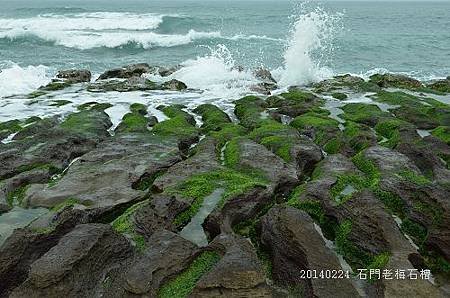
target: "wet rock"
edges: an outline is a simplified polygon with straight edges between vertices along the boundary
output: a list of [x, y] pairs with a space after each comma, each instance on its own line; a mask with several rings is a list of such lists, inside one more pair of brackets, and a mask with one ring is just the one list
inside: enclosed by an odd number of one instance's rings
[[158, 70], [158, 74], [162, 77], [167, 77], [171, 75], [180, 69], [181, 69], [181, 66], [179, 65], [175, 66], [169, 67], [159, 67]]
[[211, 271], [210, 271], [199, 280], [192, 294], [193, 297], [272, 297], [270, 287], [266, 284], [265, 275], [252, 244], [246, 239], [233, 235], [220, 235], [209, 245], [224, 254], [220, 261], [214, 267]]
[[274, 109], [277, 113], [289, 116], [293, 118], [306, 113], [310, 112], [315, 111], [324, 104], [324, 100], [311, 93], [299, 88], [290, 88], [289, 92], [280, 94], [279, 96], [274, 96], [267, 98], [267, 107]]
[[52, 207], [70, 198], [77, 200], [79, 203], [93, 208], [113, 206], [137, 200], [145, 195], [145, 187], [151, 186], [141, 182], [143, 178], [151, 177], [181, 160], [176, 143], [171, 139], [164, 140], [156, 136], [137, 134], [121, 134], [105, 143], [100, 147], [83, 156], [75, 162], [57, 184], [53, 186], [39, 185], [31, 186], [25, 199], [29, 206]]
[[231, 123], [231, 120], [229, 116], [219, 108], [217, 106], [210, 104], [202, 104], [195, 109], [194, 112], [201, 115], [203, 124], [202, 129], [206, 131], [217, 131], [222, 129], [224, 125]]
[[79, 70], [71, 69], [73, 70], [63, 70], [58, 72], [56, 76], [56, 77], [60, 79], [64, 79], [65, 81], [74, 84], [72, 83], [77, 83], [90, 82], [91, 78], [91, 73], [90, 71], [85, 69]]
[[427, 85], [428, 88], [441, 92], [444, 92], [449, 93], [450, 91], [450, 77], [448, 77], [445, 79], [436, 81], [432, 83]]
[[31, 265], [29, 277], [24, 283], [11, 294], [11, 297], [20, 297], [36, 295], [50, 297], [73, 296], [77, 295], [88, 296], [99, 294], [97, 288], [101, 288], [101, 284], [104, 274], [113, 268], [119, 266], [121, 262], [132, 254], [132, 250], [127, 240], [122, 236], [115, 233], [109, 225], [95, 224], [83, 224], [78, 226], [72, 231], [63, 237], [58, 244], [52, 248]]
[[370, 77], [370, 81], [374, 83], [383, 88], [394, 87], [396, 88], [413, 89], [419, 88], [423, 86], [421, 82], [417, 80], [404, 75], [395, 74], [391, 74], [375, 74]]
[[261, 223], [259, 227], [262, 245], [266, 248], [269, 253], [272, 264], [272, 276], [276, 284], [302, 294], [306, 297], [329, 297], [333, 296], [342, 297], [354, 297], [359, 295], [351, 283], [348, 279], [303, 279], [301, 276], [301, 270], [316, 270], [319, 272], [322, 270], [343, 270], [340, 266], [337, 258], [330, 249], [325, 246], [325, 242], [317, 231], [311, 218], [305, 213], [290, 207], [274, 207], [261, 219]]
[[146, 73], [150, 73], [156, 70], [156, 68], [148, 65], [147, 63], [140, 63], [138, 64], [133, 64], [119, 68], [114, 69], [106, 71], [106, 72], [99, 76], [100, 77], [96, 80], [102, 80], [114, 78], [119, 78], [128, 79], [134, 77], [139, 77], [143, 74]]
[[353, 76], [349, 74], [345, 74], [347, 75], [335, 76], [334, 78], [325, 80], [318, 83], [313, 84], [313, 89], [314, 87], [315, 92], [322, 93], [329, 93], [338, 90], [358, 92], [377, 92], [382, 89], [374, 83], [370, 82], [365, 82], [363, 78], [357, 76]]
[[268, 119], [269, 116], [265, 110], [267, 106], [266, 102], [262, 99], [258, 97], [254, 96], [247, 96], [236, 101], [235, 102], [235, 107], [234, 112], [239, 120], [241, 125], [248, 128], [254, 128], [259, 126], [261, 122], [263, 122]]
[[194, 244], [186, 240], [174, 233], [164, 230], [155, 233], [149, 240], [153, 245], [145, 251], [130, 267], [124, 278], [125, 280], [125, 288], [128, 292], [139, 295], [149, 295], [156, 298], [158, 288], [173, 276], [178, 274], [186, 268], [193, 259], [198, 249]]
[[178, 91], [186, 90], [187, 88], [186, 84], [178, 80], [174, 79], [171, 80], [166, 82], [164, 82], [161, 86], [162, 90]]
[[254, 74], [257, 79], [264, 81], [262, 82], [264, 82], [276, 84], [277, 83], [275, 79], [272, 76], [272, 75], [269, 70], [263, 68], [259, 68], [254, 71]]
[[145, 78], [137, 76], [131, 76], [130, 78], [123, 80], [118, 80], [114, 79], [110, 80], [99, 81], [92, 83], [87, 87], [87, 91], [92, 92], [109, 92], [114, 91], [121, 92], [142, 91], [157, 90], [161, 90], [161, 86]]
[[261, 94], [265, 95], [269, 95], [272, 93], [270, 92], [274, 90], [278, 87], [274, 84], [272, 83], [262, 82], [264, 83], [259, 83], [255, 85], [250, 86], [250, 91]]
[[14, 142], [6, 144], [0, 144], [0, 179], [5, 179], [24, 172], [37, 168], [46, 168], [55, 173], [64, 169], [75, 158], [80, 156], [93, 149], [102, 140], [109, 137], [108, 128], [112, 125], [107, 114], [101, 111], [96, 111], [92, 110], [71, 114], [62, 122], [55, 126], [44, 126], [42, 131], [36, 130], [36, 134], [32, 129], [24, 131], [23, 138]]

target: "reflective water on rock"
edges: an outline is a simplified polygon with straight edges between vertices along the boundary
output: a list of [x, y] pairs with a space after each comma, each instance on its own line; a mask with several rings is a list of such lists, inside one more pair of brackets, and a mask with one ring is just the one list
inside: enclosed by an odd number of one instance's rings
[[191, 241], [199, 246], [204, 246], [208, 245], [208, 241], [205, 233], [203, 229], [202, 225], [207, 216], [212, 212], [219, 202], [221, 198], [224, 191], [223, 189], [216, 189], [215, 191], [204, 199], [202, 206], [195, 216], [192, 219], [188, 225], [184, 227], [180, 234], [184, 238]]

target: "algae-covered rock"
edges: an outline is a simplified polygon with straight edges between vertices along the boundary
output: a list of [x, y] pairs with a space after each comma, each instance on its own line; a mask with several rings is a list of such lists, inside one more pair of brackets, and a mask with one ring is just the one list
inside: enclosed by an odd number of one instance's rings
[[370, 82], [372, 82], [383, 88], [392, 87], [407, 89], [416, 89], [424, 86], [419, 80], [417, 80], [404, 75], [394, 74], [375, 74], [370, 77]]

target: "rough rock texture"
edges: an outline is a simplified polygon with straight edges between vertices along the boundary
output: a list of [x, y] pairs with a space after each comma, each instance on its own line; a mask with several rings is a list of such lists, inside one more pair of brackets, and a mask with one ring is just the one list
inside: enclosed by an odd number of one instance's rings
[[60, 79], [64, 79], [67, 82], [71, 83], [75, 83], [90, 82], [91, 78], [91, 72], [88, 70], [85, 69], [81, 70], [67, 70], [59, 71], [56, 76], [56, 77]]
[[182, 238], [176, 234], [166, 230], [162, 230], [157, 232], [149, 239], [149, 243], [155, 244], [145, 251], [134, 263], [125, 275], [125, 288], [128, 292], [139, 295], [148, 294], [153, 297], [157, 294], [155, 290], [167, 281], [170, 277], [179, 273], [186, 268], [195, 255], [197, 248], [194, 244]]
[[214, 268], [200, 279], [192, 293], [192, 297], [272, 297], [270, 288], [267, 284], [262, 266], [251, 243], [246, 239], [233, 235], [220, 235], [209, 245], [219, 251], [222, 251], [224, 255]]
[[107, 207], [126, 203], [137, 200], [145, 195], [144, 189], [139, 189], [138, 185], [141, 179], [149, 178], [168, 168], [175, 163], [181, 160], [176, 143], [172, 140], [165, 140], [149, 135], [126, 135], [118, 135], [113, 139], [103, 143], [101, 147], [86, 154], [75, 162], [57, 184], [53, 186], [41, 185], [34, 185], [28, 191], [25, 200], [29, 206], [52, 207], [70, 198], [75, 199], [81, 204], [92, 207]]
[[60, 242], [31, 265], [30, 273], [27, 281], [12, 293], [11, 297], [37, 296], [56, 297], [66, 296], [73, 297], [78, 295], [85, 296], [99, 295], [95, 293], [95, 289], [102, 281], [106, 272], [116, 266], [120, 266], [120, 262], [132, 253], [131, 247], [126, 239], [122, 236], [115, 233], [110, 226], [97, 224], [84, 224], [78, 226], [71, 232], [61, 238]]
[[141, 63], [139, 64], [134, 64], [106, 71], [106, 72], [99, 76], [100, 77], [96, 80], [103, 80], [113, 78], [122, 78], [126, 79], [134, 77], [139, 77], [143, 74], [152, 72], [157, 68], [153, 67], [152, 67], [145, 63]]
[[329, 248], [326, 247], [324, 241], [316, 229], [312, 220], [307, 214], [290, 207], [274, 207], [267, 215], [262, 218], [260, 230], [262, 244], [269, 251], [272, 264], [272, 274], [275, 282], [285, 287], [289, 287], [298, 291], [297, 293], [302, 293], [304, 297], [355, 297], [358, 295], [356, 290], [348, 279], [318, 279], [306, 280], [301, 277], [301, 270], [341, 270], [338, 259]]

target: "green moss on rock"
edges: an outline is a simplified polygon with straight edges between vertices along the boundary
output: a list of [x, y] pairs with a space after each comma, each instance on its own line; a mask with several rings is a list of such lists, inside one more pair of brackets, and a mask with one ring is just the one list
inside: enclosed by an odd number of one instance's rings
[[203, 123], [202, 128], [205, 132], [213, 131], [217, 131], [222, 129], [223, 125], [231, 123], [230, 117], [224, 112], [216, 106], [211, 104], [204, 104], [197, 107], [194, 112], [201, 115]]
[[440, 139], [444, 142], [450, 145], [450, 126], [440, 126], [436, 128], [430, 133], [434, 136]]
[[390, 114], [382, 111], [378, 106], [370, 104], [360, 103], [351, 103], [346, 105], [341, 108], [344, 112], [342, 116], [345, 120], [349, 120], [354, 122], [361, 123], [371, 126], [376, 125], [379, 120], [390, 116]]
[[220, 255], [215, 252], [211, 251], [204, 252], [193, 261], [187, 269], [170, 281], [161, 287], [158, 292], [158, 298], [181, 298], [188, 297], [195, 287], [196, 283], [199, 281], [202, 276], [208, 272], [218, 263], [220, 259]]
[[137, 210], [141, 208], [149, 202], [147, 201], [143, 201], [134, 205], [129, 208], [120, 216], [111, 223], [113, 229], [119, 233], [128, 235], [134, 242], [137, 248], [141, 251], [145, 250], [146, 245], [144, 237], [136, 233], [133, 221], [133, 215]]
[[227, 123], [229, 124], [223, 124], [220, 130], [218, 131], [212, 131], [208, 134], [218, 141], [218, 148], [222, 148], [226, 143], [234, 138], [241, 136], [245, 136], [248, 132], [247, 128], [244, 127], [240, 125], [232, 123]]
[[190, 124], [185, 117], [180, 115], [164, 121], [158, 123], [153, 127], [152, 132], [158, 135], [165, 136], [173, 136], [179, 138], [190, 138], [198, 136], [198, 129]]
[[190, 208], [176, 217], [174, 224], [178, 226], [186, 224], [198, 211], [201, 207], [205, 197], [209, 195], [215, 190], [220, 188], [224, 189], [224, 192], [218, 206], [221, 208], [229, 198], [239, 195], [255, 187], [266, 187], [266, 181], [261, 177], [256, 177], [248, 175], [233, 170], [225, 169], [222, 170], [211, 172], [194, 176], [169, 191], [171, 193], [178, 193], [183, 197], [191, 200], [192, 202]]

